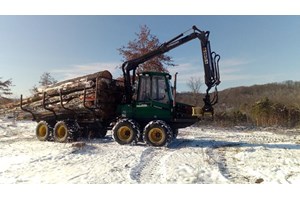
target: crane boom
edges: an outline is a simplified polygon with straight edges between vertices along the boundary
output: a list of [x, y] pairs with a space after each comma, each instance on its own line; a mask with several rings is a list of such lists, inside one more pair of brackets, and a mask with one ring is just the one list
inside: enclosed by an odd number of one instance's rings
[[[195, 26], [192, 27], [193, 32], [187, 35], [184, 33], [182, 33], [170, 40], [164, 43], [156, 49], [145, 54], [137, 58], [127, 61], [122, 64], [122, 69], [125, 83], [125, 87], [126, 103], [130, 103], [132, 100], [132, 86], [134, 83], [136, 70], [139, 66], [141, 64], [155, 57], [165, 53], [171, 50], [192, 40], [197, 38], [200, 40], [205, 76], [205, 84], [207, 85], [206, 96], [204, 99], [205, 104], [209, 104], [208, 107], [215, 104], [217, 101], [217, 96], [214, 97], [213, 100], [210, 100], [209, 92], [212, 87], [215, 87], [220, 84], [219, 65], [220, 56], [214, 52], [211, 52], [209, 37], [209, 31], [202, 31]], [[132, 70], [132, 74], [130, 73]]]

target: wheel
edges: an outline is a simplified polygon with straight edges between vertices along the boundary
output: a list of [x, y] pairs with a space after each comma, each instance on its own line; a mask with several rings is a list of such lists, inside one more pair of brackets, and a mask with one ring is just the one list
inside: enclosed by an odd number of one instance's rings
[[140, 132], [139, 127], [137, 123], [131, 119], [123, 119], [116, 123], [112, 130], [113, 134], [113, 137], [116, 142], [122, 145], [129, 144], [137, 143], [138, 137], [140, 134]]
[[146, 143], [151, 146], [166, 146], [171, 142], [173, 135], [173, 133], [171, 127], [165, 122], [161, 120], [156, 120], [148, 123], [144, 129], [143, 134], [143, 138]]
[[67, 141], [70, 134], [70, 127], [68, 127], [67, 123], [63, 121], [58, 121], [60, 122], [57, 122], [54, 128], [53, 136], [54, 140], [54, 141], [59, 142], [65, 142]]
[[37, 124], [36, 129], [36, 131], [35, 131], [37, 139], [41, 141], [46, 141], [50, 139], [52, 129], [46, 121], [41, 121]]

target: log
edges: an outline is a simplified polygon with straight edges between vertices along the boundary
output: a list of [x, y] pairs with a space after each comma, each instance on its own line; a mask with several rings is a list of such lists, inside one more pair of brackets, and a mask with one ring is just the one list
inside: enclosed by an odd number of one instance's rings
[[[91, 118], [91, 115], [96, 115], [100, 119], [105, 119], [110, 118], [115, 115], [117, 106], [122, 100], [124, 89], [123, 83], [121, 81], [113, 80], [110, 71], [103, 71], [92, 74], [71, 79], [47, 86], [29, 98], [23, 99], [22, 104], [24, 108], [30, 110], [39, 118], [52, 117], [50, 116], [55, 114], [44, 108], [43, 102], [46, 107], [54, 110], [57, 115], [67, 115], [71, 113], [79, 113]], [[0, 114], [3, 113], [20, 111], [20, 102], [7, 105], [0, 107]], [[26, 112], [22, 117], [32, 117], [30, 113]], [[86, 105], [83, 105], [84, 99], [84, 92], [86, 95]], [[45, 94], [45, 103], [44, 100], [44, 92]]]
[[106, 71], [99, 72], [92, 74], [64, 81], [54, 84], [50, 85], [45, 88], [39, 88], [38, 90], [39, 92], [35, 94], [32, 98], [24, 99], [24, 104], [30, 103], [44, 99], [43, 98], [43, 93], [45, 92], [48, 96], [52, 97], [55, 96], [59, 96], [61, 91], [64, 95], [80, 91], [84, 91], [82, 90], [87, 89], [95, 88], [97, 80], [102, 84], [99, 85], [110, 84], [112, 80], [112, 76], [110, 72], [106, 70]]
[[71, 82], [86, 82], [91, 80], [95, 81], [97, 77], [106, 78], [104, 79], [112, 80], [112, 76], [110, 72], [106, 70], [102, 71], [96, 73], [83, 76], [74, 78], [73, 79], [69, 79], [64, 81], [62, 81], [58, 83], [50, 85], [49, 87], [57, 87], [57, 86]]

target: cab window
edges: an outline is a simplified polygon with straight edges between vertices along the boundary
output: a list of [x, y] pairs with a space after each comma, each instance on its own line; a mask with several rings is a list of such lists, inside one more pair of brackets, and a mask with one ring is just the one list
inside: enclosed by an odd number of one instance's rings
[[136, 100], [141, 101], [150, 101], [148, 100], [158, 101], [163, 103], [167, 103], [168, 101], [168, 90], [165, 78], [164, 76], [141, 76], [139, 80], [139, 84], [138, 99]]
[[151, 84], [151, 81], [150, 76], [142, 76], [141, 78], [140, 76], [139, 82], [139, 86], [138, 101], [149, 101], [151, 96], [150, 93], [151, 95], [151, 89], [150, 91], [151, 87], [150, 88]]
[[165, 79], [165, 77], [161, 76], [153, 76], [152, 79], [152, 88], [151, 99], [155, 101], [164, 102], [162, 103], [167, 103], [168, 100], [167, 87]]

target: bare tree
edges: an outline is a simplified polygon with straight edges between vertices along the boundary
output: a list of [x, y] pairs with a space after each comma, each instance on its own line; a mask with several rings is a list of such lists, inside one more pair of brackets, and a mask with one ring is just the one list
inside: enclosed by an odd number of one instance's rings
[[190, 78], [187, 83], [187, 85], [191, 91], [192, 93], [192, 99], [193, 97], [192, 103], [193, 101], [195, 105], [199, 105], [200, 101], [200, 89], [202, 85], [202, 82], [200, 77], [190, 77]]
[[188, 80], [187, 84], [192, 93], [196, 93], [198, 94], [200, 93], [200, 89], [202, 85], [202, 82], [200, 77], [190, 77], [189, 82]]
[[38, 92], [38, 88], [35, 84], [31, 89], [29, 89], [32, 95], [33, 94], [34, 94]]
[[51, 76], [49, 72], [45, 72], [41, 75], [40, 79], [39, 84], [40, 82], [40, 86], [45, 86], [57, 83], [57, 80], [56, 80]]
[[[48, 72], [44, 72], [41, 76], [40, 78], [39, 85], [40, 86], [45, 86], [57, 83], [57, 80], [51, 76], [52, 75]], [[38, 86], [34, 85], [30, 91], [33, 95], [34, 94], [38, 92]]]
[[10, 95], [12, 94], [10, 86], [11, 87], [12, 85], [12, 81], [13, 80], [9, 79], [5, 81], [1, 81], [2, 77], [0, 77], [0, 97], [4, 95]]
[[[128, 42], [127, 46], [122, 46], [121, 48], [117, 49], [119, 52], [119, 54], [123, 56], [125, 61], [137, 58], [149, 52], [158, 48], [161, 44], [158, 38], [150, 33], [150, 29], [145, 25], [141, 26], [140, 27], [140, 33], [135, 33], [137, 37], [137, 38], [132, 41]], [[170, 66], [175, 66], [171, 57], [166, 55], [162, 54], [140, 65], [137, 71], [139, 73], [143, 71], [149, 71], [168, 72], [167, 68], [163, 65]]]

